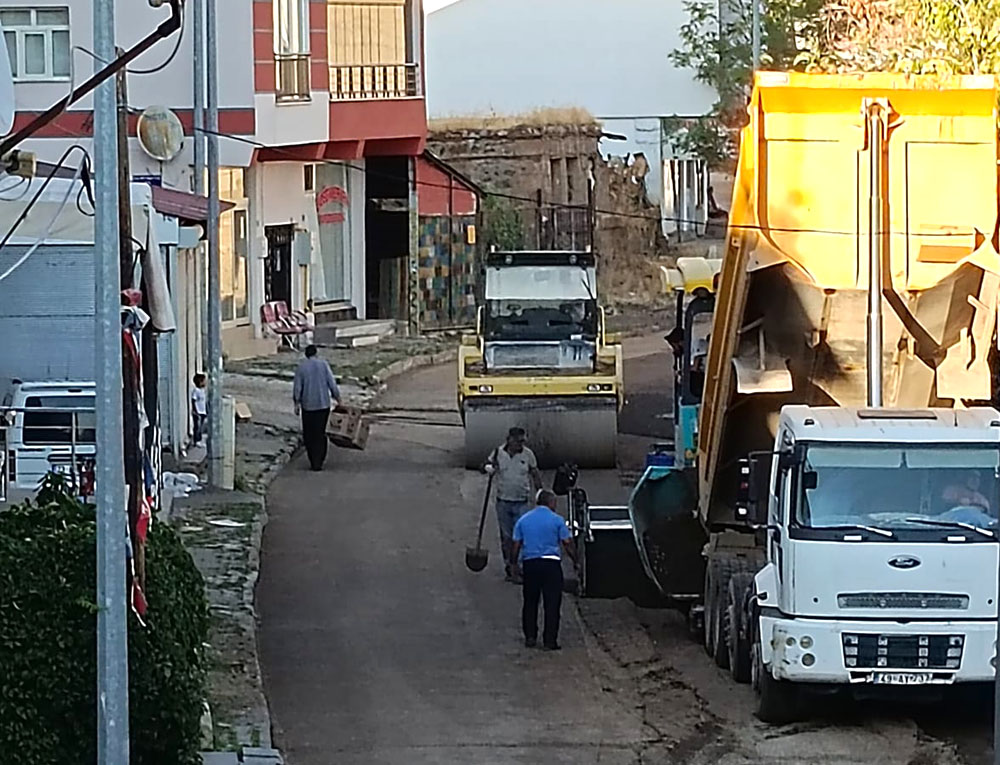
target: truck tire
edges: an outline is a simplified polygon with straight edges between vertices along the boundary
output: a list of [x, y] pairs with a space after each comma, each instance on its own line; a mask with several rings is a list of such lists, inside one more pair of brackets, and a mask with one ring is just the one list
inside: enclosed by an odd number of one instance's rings
[[715, 585], [714, 566], [711, 559], [706, 567], [705, 575], [703, 617], [703, 643], [706, 653], [710, 656], [715, 656], [715, 634], [714, 629], [716, 596], [714, 591]]
[[753, 585], [754, 574], [747, 571], [736, 572], [730, 579], [727, 594], [726, 642], [728, 653], [728, 661], [730, 672], [734, 680], [739, 683], [747, 683], [751, 680], [750, 653], [750, 644], [748, 632], [747, 603], [749, 592]]
[[728, 669], [728, 651], [726, 643], [727, 623], [726, 595], [728, 591], [729, 579], [740, 566], [741, 560], [729, 554], [710, 557], [706, 568], [705, 637], [706, 650], [717, 666], [723, 669]]
[[756, 700], [755, 716], [762, 722], [775, 725], [785, 725], [798, 719], [798, 690], [793, 684], [775, 679], [764, 665], [762, 659], [758, 627], [753, 626], [751, 633], [751, 681]]

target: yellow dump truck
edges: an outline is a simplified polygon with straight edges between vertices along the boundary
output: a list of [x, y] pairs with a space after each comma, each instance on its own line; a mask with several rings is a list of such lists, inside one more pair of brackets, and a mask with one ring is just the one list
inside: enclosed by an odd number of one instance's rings
[[504, 439], [510, 427], [521, 426], [527, 431], [529, 444], [543, 468], [570, 462], [582, 467], [615, 467], [618, 413], [623, 403], [621, 346], [617, 338], [605, 332], [604, 312], [597, 300], [596, 259], [591, 252], [489, 252], [485, 269], [485, 300], [478, 312], [476, 335], [464, 336], [458, 359], [458, 402], [465, 429], [465, 457], [468, 468], [478, 468]]
[[645, 570], [666, 601], [686, 610], [711, 656], [738, 681], [752, 681], [761, 719], [781, 723], [805, 712], [810, 692], [847, 688], [872, 694], [895, 689], [993, 681], [996, 658], [1000, 466], [1000, 414], [991, 406], [1000, 276], [998, 199], [997, 80], [987, 77], [911, 77], [883, 74], [817, 75], [762, 72], [757, 74], [744, 129], [700, 401], [695, 462], [652, 460], [630, 498], [629, 517]]

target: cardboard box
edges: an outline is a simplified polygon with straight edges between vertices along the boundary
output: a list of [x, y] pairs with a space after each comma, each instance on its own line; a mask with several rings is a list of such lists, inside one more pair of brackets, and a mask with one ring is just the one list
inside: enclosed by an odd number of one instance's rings
[[339, 447], [360, 450], [365, 450], [369, 433], [369, 424], [362, 411], [358, 409], [349, 407], [344, 407], [339, 410], [331, 412], [327, 428], [327, 434], [330, 442]]

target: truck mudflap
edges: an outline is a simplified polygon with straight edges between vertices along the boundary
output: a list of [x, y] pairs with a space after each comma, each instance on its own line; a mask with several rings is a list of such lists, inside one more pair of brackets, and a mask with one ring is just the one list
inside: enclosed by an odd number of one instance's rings
[[638, 554], [646, 574], [656, 586], [663, 597], [674, 600], [695, 600], [701, 597], [705, 574], [705, 560], [702, 553], [707, 537], [695, 513], [697, 502], [696, 488], [690, 471], [668, 466], [649, 466], [641, 477], [633, 490], [629, 500], [628, 511]]
[[495, 448], [503, 443], [510, 427], [518, 426], [525, 429], [529, 446], [535, 454], [541, 469], [555, 468], [564, 463], [572, 463], [581, 468], [612, 468], [616, 466], [617, 426], [618, 401], [614, 396], [582, 396], [538, 397], [479, 396], [464, 400], [463, 413], [465, 428], [465, 456], [466, 468], [479, 468]]

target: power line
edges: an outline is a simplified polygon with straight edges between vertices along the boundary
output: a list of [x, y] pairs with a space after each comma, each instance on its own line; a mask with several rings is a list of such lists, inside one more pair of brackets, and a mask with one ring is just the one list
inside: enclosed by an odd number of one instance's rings
[[[728, 228], [744, 231], [756, 231], [764, 233], [793, 233], [816, 234], [850, 237], [857, 237], [864, 232], [827, 229], [753, 225], [727, 222]], [[679, 224], [706, 225], [706, 220], [686, 219], [594, 208], [594, 213], [598, 215], [661, 222], [665, 220]], [[202, 132], [253, 146], [257, 148], [285, 155], [297, 161], [304, 161], [293, 150], [269, 145], [241, 136], [203, 128]], [[399, 176], [358, 166], [345, 160], [318, 159], [309, 161], [313, 164], [322, 164], [341, 167], [394, 180], [400, 180]], [[537, 208], [537, 198], [485, 190], [485, 196], [512, 201], [523, 202], [533, 210]], [[973, 231], [920, 232], [920, 237], [969, 237]], [[578, 210], [588, 210], [587, 206], [556, 202], [546, 202], [542, 207]], [[452, 189], [452, 185], [414, 179], [415, 184], [431, 188]], [[893, 235], [915, 235], [911, 232], [890, 230], [877, 233]]]

